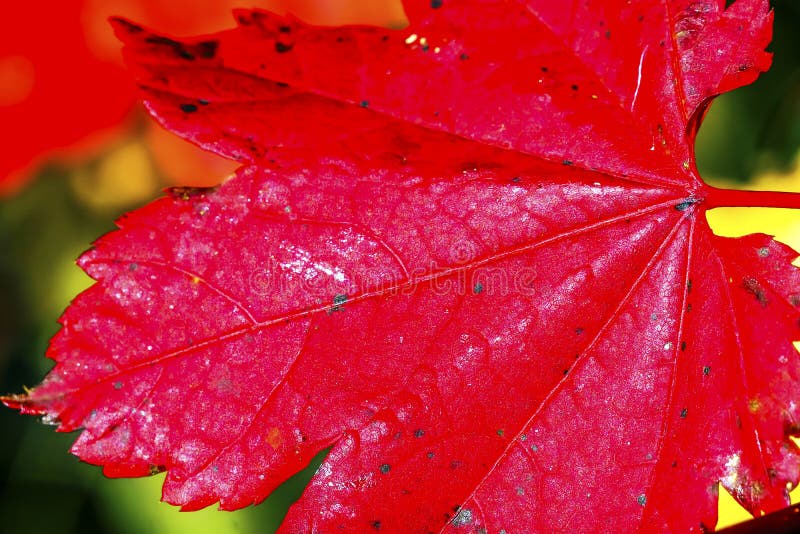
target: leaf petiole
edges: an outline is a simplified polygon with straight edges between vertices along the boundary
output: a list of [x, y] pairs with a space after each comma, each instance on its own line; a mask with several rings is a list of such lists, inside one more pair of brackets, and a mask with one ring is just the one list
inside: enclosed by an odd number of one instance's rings
[[800, 209], [800, 192], [768, 191], [761, 191], [726, 189], [706, 185], [702, 195], [704, 206], [708, 209], [723, 207], [758, 207]]

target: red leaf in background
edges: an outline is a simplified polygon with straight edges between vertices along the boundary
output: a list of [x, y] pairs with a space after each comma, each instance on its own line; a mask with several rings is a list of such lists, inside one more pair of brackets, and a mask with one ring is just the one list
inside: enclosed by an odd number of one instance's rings
[[[39, 165], [51, 159], [73, 163], [99, 152], [134, 124], [127, 120], [136, 100], [135, 88], [122, 64], [118, 44], [108, 26], [108, 17], [112, 15], [129, 16], [169, 33], [189, 34], [214, 31], [230, 25], [230, 8], [243, 3], [232, 0], [185, 0], [165, 2], [150, 0], [63, 0], [48, 3], [46, 16], [42, 12], [42, 5], [35, 2], [10, 2], [4, 5], [0, 29], [0, 122], [4, 126], [2, 140], [3, 156], [0, 160], [0, 197], [13, 193], [29, 179]], [[258, 5], [269, 8], [276, 2], [261, 1]]]
[[135, 91], [121, 66], [94, 57], [87, 46], [80, 23], [82, 1], [69, 0], [48, 3], [46, 16], [42, 14], [42, 5], [36, 2], [6, 2], [0, 22], [0, 121], [3, 126], [2, 142], [3, 156], [0, 160], [0, 196], [9, 194], [21, 186], [36, 166], [55, 153], [80, 157], [80, 153], [95, 150], [112, 129], [122, 122], [135, 102]]
[[745, 202], [780, 203], [781, 197], [710, 189], [696, 174], [692, 151], [696, 127], [710, 97], [752, 80], [768, 66], [771, 17], [766, 1], [706, 2], [604, 1], [573, 10], [550, 2], [445, 2], [406, 2], [410, 26], [400, 31], [371, 27], [319, 28], [264, 12], [238, 12], [239, 28], [183, 44], [120, 21], [116, 25], [150, 111], [168, 128], [211, 150], [243, 162], [241, 171], [214, 191], [180, 190], [118, 221], [120, 230], [101, 238], [79, 263], [98, 283], [74, 300], [48, 353], [59, 363], [40, 386], [5, 403], [58, 421], [63, 432], [84, 428], [72, 451], [112, 476], [140, 476], [166, 469], [164, 500], [190, 510], [216, 503], [229, 510], [260, 501], [326, 446], [333, 449], [285, 521], [284, 531], [575, 531], [698, 531], [715, 525], [718, 481], [754, 513], [787, 505], [787, 485], [798, 482], [798, 450], [788, 437], [798, 434], [800, 361], [790, 341], [797, 339], [800, 281], [791, 250], [761, 234], [733, 240], [712, 235], [704, 217], [707, 208]]

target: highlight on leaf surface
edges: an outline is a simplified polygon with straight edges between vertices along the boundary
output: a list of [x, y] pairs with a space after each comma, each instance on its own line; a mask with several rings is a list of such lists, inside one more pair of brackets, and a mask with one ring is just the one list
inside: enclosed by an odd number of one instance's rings
[[409, 27], [395, 30], [368, 26], [318, 27], [263, 11], [238, 10], [236, 29], [181, 42], [119, 19], [114, 24], [149, 111], [166, 128], [211, 151], [241, 162], [238, 173], [215, 189], [179, 189], [118, 221], [118, 230], [101, 238], [78, 262], [97, 282], [70, 305], [47, 354], [58, 363], [41, 385], [4, 403], [57, 422], [61, 431], [82, 430], [72, 451], [110, 476], [143, 476], [166, 470], [163, 499], [188, 511], [215, 504], [231, 510], [259, 502], [324, 448], [332, 449], [284, 523], [283, 531], [443, 531], [530, 532], [615, 530], [697, 532], [714, 528], [719, 483], [753, 514], [785, 507], [800, 468], [797, 449], [800, 360], [791, 342], [798, 339], [800, 276], [791, 263], [797, 253], [762, 234], [728, 239], [712, 234], [704, 217], [709, 207], [752, 204], [798, 206], [795, 197], [778, 193], [741, 193], [708, 187], [695, 172], [693, 139], [711, 97], [754, 80], [767, 66], [772, 16], [767, 2], [602, 1], [574, 8], [543, 1], [516, 2], [405, 2]]

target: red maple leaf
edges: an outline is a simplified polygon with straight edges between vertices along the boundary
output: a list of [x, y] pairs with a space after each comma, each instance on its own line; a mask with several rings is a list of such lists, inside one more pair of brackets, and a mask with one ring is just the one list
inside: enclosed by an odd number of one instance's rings
[[432, 0], [406, 2], [410, 26], [399, 31], [370, 27], [319, 28], [264, 12], [238, 11], [239, 28], [199, 40], [178, 43], [121, 20], [115, 24], [150, 111], [168, 128], [244, 166], [216, 190], [181, 190], [119, 220], [119, 230], [100, 239], [79, 263], [98, 282], [70, 305], [48, 353], [58, 364], [37, 389], [4, 399], [8, 405], [58, 421], [61, 432], [84, 428], [72, 451], [110, 476], [141, 476], [165, 470], [164, 500], [190, 510], [216, 503], [229, 510], [260, 501], [325, 447], [333, 448], [283, 526], [285, 532], [382, 531], [699, 531], [715, 525], [718, 482], [754, 513], [783, 507], [800, 468], [797, 446], [800, 361], [790, 341], [798, 338], [800, 275], [790, 264], [796, 253], [761, 234], [733, 240], [713, 235], [704, 214], [713, 206], [794, 203], [779, 194], [723, 191], [706, 186], [696, 173], [692, 151], [695, 133], [711, 97], [753, 80], [769, 63], [771, 15], [766, 1], [639, 1], [607, 0], [572, 8], [542, 0], [523, 3]]

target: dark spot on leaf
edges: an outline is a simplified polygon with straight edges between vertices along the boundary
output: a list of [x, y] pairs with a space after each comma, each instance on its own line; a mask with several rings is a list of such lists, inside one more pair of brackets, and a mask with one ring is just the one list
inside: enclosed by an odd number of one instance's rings
[[333, 305], [328, 311], [329, 314], [343, 310], [343, 306], [348, 300], [348, 296], [345, 294], [338, 294], [333, 297]]
[[611, 35], [611, 31], [609, 30], [608, 29], [605, 33], [605, 37], [606, 39], [610, 39]]
[[435, 9], [439, 9], [441, 6], [442, 8], [443, 0], [431, 0], [430, 4], [431, 8]]
[[122, 24], [125, 28], [130, 34], [138, 34], [143, 32], [143, 28], [134, 24], [133, 24], [126, 20], [117, 18], [114, 18], [114, 21], [119, 24]]
[[689, 279], [686, 286], [687, 288], [687, 294], [691, 292], [692, 288], [692, 281], [693, 280]]
[[434, 452], [428, 452], [426, 455], [428, 459], [430, 459], [434, 458], [435, 455]]
[[182, 200], [187, 201], [194, 198], [205, 196], [212, 193], [216, 190], [216, 187], [172, 187], [165, 190], [171, 197]]
[[122, 389], [123, 385], [122, 382], [118, 381], [117, 381], [113, 383], [113, 386], [115, 390], [119, 390]]
[[541, 69], [542, 72], [545, 73], [549, 72], [549, 68], [545, 66], [542, 66]]
[[496, 432], [498, 436], [503, 437], [504, 435], [504, 429], [498, 429]]
[[703, 369], [703, 373], [706, 377], [707, 376], [710, 374], [711, 368], [708, 366], [704, 366]]
[[681, 351], [685, 351], [687, 346], [687, 344], [684, 340], [682, 343], [681, 341], [680, 349]]
[[518, 176], [514, 177], [511, 180], [512, 183], [519, 183], [521, 180], [522, 179]]
[[131, 262], [128, 267], [129, 271], [133, 272], [137, 270], [138, 268], [138, 264], [134, 262]]
[[575, 330], [575, 334], [578, 335], [579, 335], [583, 334], [584, 330], [585, 329], [581, 327], [577, 327]]
[[465, 60], [469, 59], [469, 58], [468, 54], [465, 53], [461, 53], [459, 57], [460, 60]]
[[163, 465], [150, 465], [149, 468], [149, 475], [152, 476], [156, 475], [165, 471], [166, 471], [166, 467]]
[[676, 468], [678, 464], [677, 460], [672, 462], [671, 467]]
[[687, 408], [683, 408], [680, 413], [680, 418], [684, 419], [686, 418], [688, 414], [688, 410]]
[[369, 101], [367, 100], [363, 100], [360, 102], [360, 106], [363, 108], [365, 108], [369, 107]]
[[745, 278], [743, 282], [743, 286], [745, 290], [754, 295], [758, 302], [764, 307], [768, 305], [768, 300], [764, 291], [761, 287], [757, 280], [753, 278]]
[[381, 528], [381, 521], [377, 521], [377, 520], [371, 523], [372, 528], [376, 530], [380, 530]]
[[188, 113], [193, 113], [197, 111], [198, 109], [197, 105], [190, 103], [185, 103], [180, 105], [180, 108], [183, 112]]
[[194, 60], [195, 58], [194, 54], [190, 53], [187, 49], [184, 44], [169, 38], [158, 36], [150, 36], [145, 39], [146, 44], [147, 43], [171, 48], [176, 55], [181, 58], [190, 61]]
[[290, 26], [283, 25], [278, 28], [278, 29], [280, 33], [290, 33], [292, 29], [291, 28]]
[[483, 292], [484, 288], [483, 284], [479, 282], [475, 284], [473, 288], [473, 293], [475, 294], [479, 294]]
[[572, 84], [571, 87], [571, 88], [573, 91], [577, 91], [579, 88], [580, 87], [576, 84]]
[[418, 429], [414, 431], [414, 437], [417, 438], [421, 438], [423, 435], [424, 437], [425, 432], [423, 429]]
[[288, 52], [293, 49], [293, 44], [291, 44], [280, 42], [276, 42], [275, 44], [275, 48], [276, 52], [280, 53], [284, 53]]
[[698, 202], [698, 200], [691, 197], [675, 205], [675, 209], [682, 212], [688, 210], [690, 207]]
[[466, 508], [462, 508], [464, 509], [460, 509], [453, 519], [451, 523], [455, 526], [462, 526], [470, 524], [473, 520], [473, 516], [472, 511]]
[[646, 495], [642, 494], [637, 497], [637, 501], [639, 505], [644, 506], [646, 505], [647, 500]]
[[384, 463], [385, 464], [380, 465], [379, 470], [382, 474], [386, 474], [390, 472], [391, 468], [392, 467], [388, 464]]
[[197, 54], [201, 57], [205, 59], [211, 59], [216, 55], [218, 48], [219, 43], [216, 41], [210, 40], [212, 41], [205, 41], [198, 43], [195, 47]]
[[454, 460], [450, 462], [450, 469], [453, 470], [454, 470], [462, 466], [462, 462], [458, 460]]
[[562, 164], [566, 166], [572, 166], [573, 164], [574, 163], [570, 160], [566, 159], [562, 161]]

